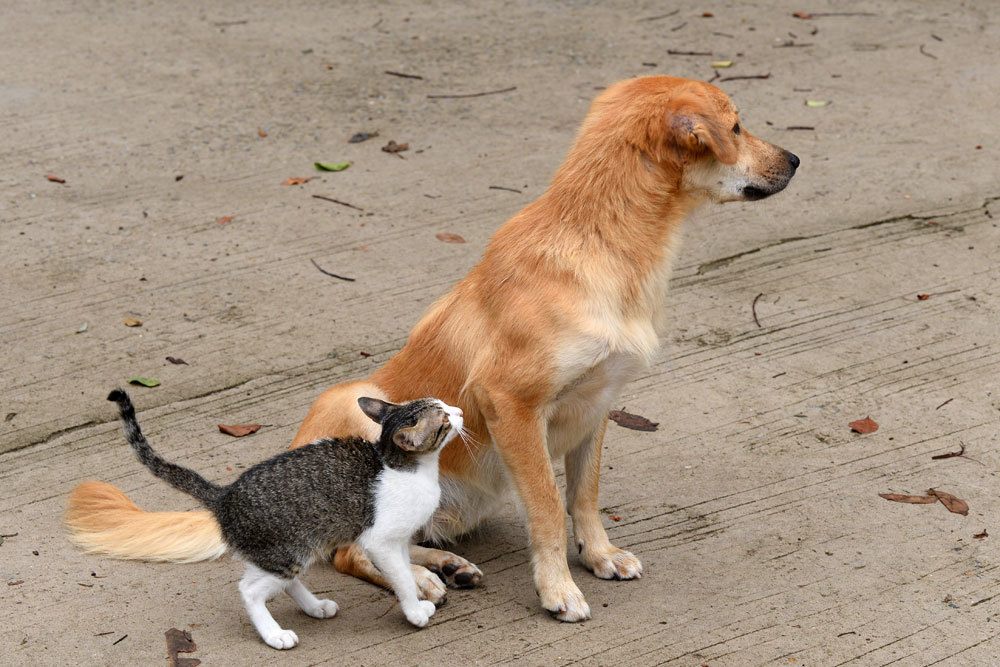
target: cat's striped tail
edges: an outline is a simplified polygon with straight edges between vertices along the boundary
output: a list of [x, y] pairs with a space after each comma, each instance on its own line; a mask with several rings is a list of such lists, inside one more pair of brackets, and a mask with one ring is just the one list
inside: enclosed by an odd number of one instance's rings
[[107, 400], [118, 403], [125, 438], [131, 446], [139, 459], [154, 475], [167, 482], [179, 490], [194, 497], [207, 506], [212, 507], [224, 488], [210, 482], [193, 470], [168, 462], [154, 451], [142, 433], [135, 416], [134, 408], [127, 393], [121, 389], [115, 389], [108, 395]]
[[87, 552], [122, 559], [180, 563], [196, 562], [216, 559], [227, 551], [219, 525], [211, 512], [204, 510], [181, 512], [147, 512], [138, 507], [120, 490], [107, 482], [89, 481], [80, 484], [70, 494], [65, 519], [72, 541]]

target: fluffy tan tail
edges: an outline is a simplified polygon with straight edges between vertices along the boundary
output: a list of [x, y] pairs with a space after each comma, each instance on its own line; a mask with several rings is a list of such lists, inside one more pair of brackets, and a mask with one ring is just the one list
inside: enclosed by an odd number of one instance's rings
[[212, 514], [206, 510], [179, 512], [144, 512], [114, 485], [90, 480], [79, 485], [70, 494], [65, 520], [71, 534], [70, 539], [87, 552], [122, 559], [185, 563], [216, 559], [226, 551], [219, 526]]

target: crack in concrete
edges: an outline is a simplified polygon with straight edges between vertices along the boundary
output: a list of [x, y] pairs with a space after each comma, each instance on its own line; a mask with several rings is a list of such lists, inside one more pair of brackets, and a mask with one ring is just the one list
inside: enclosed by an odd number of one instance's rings
[[979, 210], [987, 210], [992, 203], [1000, 200], [1000, 196], [988, 196], [979, 206], [939, 215], [915, 213], [901, 215], [819, 233], [814, 235], [787, 237], [758, 247], [699, 264], [695, 275], [702, 275], [724, 267], [740, 258], [789, 243], [815, 239], [849, 230], [862, 230], [884, 225], [908, 221], [915, 221], [937, 219], [946, 219], [975, 212]]

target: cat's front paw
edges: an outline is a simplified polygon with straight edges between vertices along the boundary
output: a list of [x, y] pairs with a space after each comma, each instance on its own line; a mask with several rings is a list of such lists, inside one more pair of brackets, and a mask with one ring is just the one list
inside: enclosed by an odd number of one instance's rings
[[335, 601], [327, 599], [316, 600], [316, 604], [308, 607], [303, 607], [303, 611], [308, 615], [314, 618], [320, 619], [331, 618], [337, 614], [339, 607]]
[[265, 642], [273, 648], [281, 650], [294, 648], [300, 642], [297, 636], [293, 631], [280, 629], [262, 637]]
[[434, 615], [436, 608], [432, 602], [425, 600], [420, 600], [414, 605], [404, 609], [404, 615], [411, 624], [419, 628], [423, 628], [428, 624], [430, 617]]

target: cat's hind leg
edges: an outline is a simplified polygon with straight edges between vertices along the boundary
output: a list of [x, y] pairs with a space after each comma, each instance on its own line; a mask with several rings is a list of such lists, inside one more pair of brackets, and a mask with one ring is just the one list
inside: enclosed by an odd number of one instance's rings
[[274, 619], [265, 604], [281, 591], [286, 589], [292, 580], [282, 578], [263, 570], [252, 564], [247, 563], [245, 572], [239, 584], [240, 593], [251, 621], [263, 641], [274, 649], [290, 649], [298, 644], [298, 637], [293, 631], [282, 629]]
[[335, 601], [327, 599], [319, 599], [310, 591], [303, 584], [300, 579], [295, 578], [288, 585], [285, 590], [305, 613], [311, 617], [319, 619], [330, 618], [336, 615], [339, 607]]
[[417, 587], [410, 567], [408, 543], [402, 543], [385, 540], [376, 535], [363, 535], [359, 541], [366, 554], [390, 584], [408, 621], [416, 627], [424, 627], [436, 610], [435, 604], [427, 600], [418, 600]]

